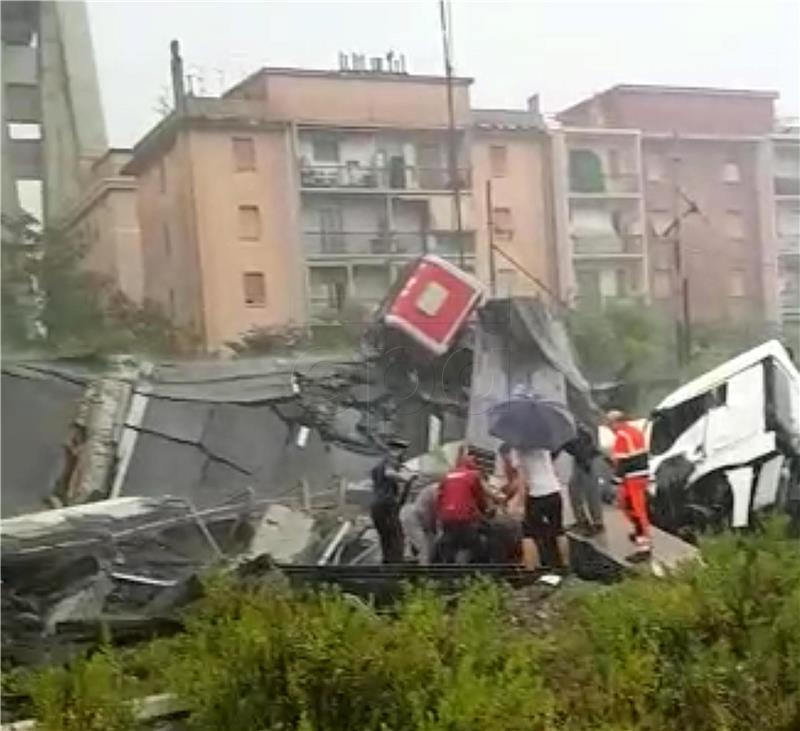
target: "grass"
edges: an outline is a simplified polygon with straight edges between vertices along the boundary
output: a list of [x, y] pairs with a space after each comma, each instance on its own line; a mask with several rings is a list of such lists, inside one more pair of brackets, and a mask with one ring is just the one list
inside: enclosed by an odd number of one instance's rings
[[452, 608], [428, 590], [412, 590], [391, 616], [378, 614], [337, 594], [302, 594], [280, 586], [245, 588], [218, 577], [210, 580], [206, 596], [189, 610], [186, 633], [122, 653], [107, 651], [19, 679], [31, 695], [36, 716], [48, 731], [127, 731], [136, 727], [124, 701], [151, 692], [175, 692], [190, 707], [189, 728], [249, 731], [585, 731], [597, 729], [620, 731], [788, 731], [800, 728], [800, 549], [773, 524], [763, 536], [717, 538], [703, 546], [704, 565], [690, 566], [669, 579], [635, 578], [568, 602], [548, 634], [530, 633], [511, 617], [504, 589], [485, 582], [475, 583]]

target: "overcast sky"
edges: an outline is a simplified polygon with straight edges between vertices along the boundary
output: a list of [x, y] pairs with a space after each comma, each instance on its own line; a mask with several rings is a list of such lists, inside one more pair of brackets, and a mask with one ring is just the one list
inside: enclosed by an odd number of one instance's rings
[[[722, 0], [636, 0], [609, 2], [598, 0], [528, 0], [524, 2], [453, 0], [453, 24], [456, 73], [475, 77], [471, 96], [476, 107], [522, 107], [530, 94], [539, 92], [544, 110], [553, 112], [615, 83], [654, 83], [778, 90], [778, 114], [800, 117], [800, 2], [763, 0], [733, 2]], [[437, 0], [413, 0], [218, 2], [89, 1], [89, 12], [109, 138], [112, 146], [131, 146], [157, 119], [158, 98], [169, 89], [169, 40], [180, 39], [187, 72], [199, 77], [207, 93], [216, 93], [264, 65], [336, 68], [339, 50], [382, 56], [390, 50], [405, 54], [410, 73], [442, 73]]]

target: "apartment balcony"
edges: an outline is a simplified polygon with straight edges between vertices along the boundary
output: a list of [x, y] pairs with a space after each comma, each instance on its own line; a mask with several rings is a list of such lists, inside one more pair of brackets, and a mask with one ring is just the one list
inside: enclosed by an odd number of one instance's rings
[[616, 306], [623, 307], [644, 306], [646, 302], [644, 295], [637, 293], [630, 293], [614, 295], [602, 295], [596, 291], [589, 293], [578, 293], [574, 296], [573, 303], [573, 309], [603, 309]]
[[[452, 179], [448, 168], [404, 165], [391, 165], [387, 167], [369, 166], [351, 163], [345, 164], [312, 164], [301, 161], [300, 168], [301, 188], [314, 190], [353, 191], [373, 191], [448, 192], [453, 189]], [[469, 190], [471, 186], [471, 169], [461, 167], [458, 171], [458, 182], [461, 190]]]
[[781, 319], [784, 321], [800, 321], [800, 289], [781, 292], [780, 297], [780, 307]]
[[637, 197], [641, 195], [640, 178], [637, 173], [628, 173], [613, 175], [570, 175], [569, 184], [569, 195], [575, 197], [594, 198]]
[[783, 197], [800, 198], [800, 178], [796, 177], [782, 176], [776, 176], [774, 179], [774, 194], [778, 197]]
[[475, 248], [474, 235], [470, 232], [464, 232], [460, 235], [454, 232], [425, 233], [421, 232], [383, 232], [379, 231], [363, 232], [332, 232], [308, 231], [304, 233], [307, 256], [311, 258], [334, 258], [339, 259], [358, 258], [415, 257], [427, 252], [447, 258], [460, 256], [462, 244], [466, 256], [474, 256]]
[[571, 235], [573, 246], [573, 258], [578, 259], [636, 259], [643, 257], [643, 235], [614, 236], [604, 235], [591, 236], [583, 235]]
[[788, 258], [793, 257], [800, 257], [800, 235], [793, 236], [778, 236], [778, 251], [780, 256]]

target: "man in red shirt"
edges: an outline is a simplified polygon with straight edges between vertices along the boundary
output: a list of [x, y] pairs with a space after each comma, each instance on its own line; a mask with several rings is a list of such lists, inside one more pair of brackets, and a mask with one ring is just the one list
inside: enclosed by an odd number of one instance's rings
[[444, 563], [454, 563], [459, 552], [465, 550], [469, 552], [471, 561], [476, 561], [482, 552], [482, 543], [479, 531], [480, 524], [487, 507], [485, 495], [479, 470], [473, 458], [467, 455], [462, 455], [457, 462], [456, 467], [447, 474], [440, 484], [437, 502], [437, 519], [443, 531], [440, 544], [441, 557]]
[[615, 439], [612, 451], [612, 458], [620, 505], [633, 525], [631, 540], [636, 544], [636, 551], [629, 560], [645, 560], [651, 555], [650, 525], [647, 508], [647, 489], [649, 476], [648, 463], [648, 454], [644, 433], [627, 420], [621, 411], [612, 411], [607, 414], [607, 424], [614, 433]]

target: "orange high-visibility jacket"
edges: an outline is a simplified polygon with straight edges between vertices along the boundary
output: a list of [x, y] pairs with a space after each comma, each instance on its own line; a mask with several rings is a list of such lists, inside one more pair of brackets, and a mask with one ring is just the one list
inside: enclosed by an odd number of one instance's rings
[[648, 463], [648, 452], [646, 446], [646, 442], [643, 432], [632, 424], [627, 422], [615, 431], [615, 440], [612, 452], [612, 457], [615, 469], [615, 483], [619, 484], [629, 479], [642, 478], [646, 481], [649, 476]]

